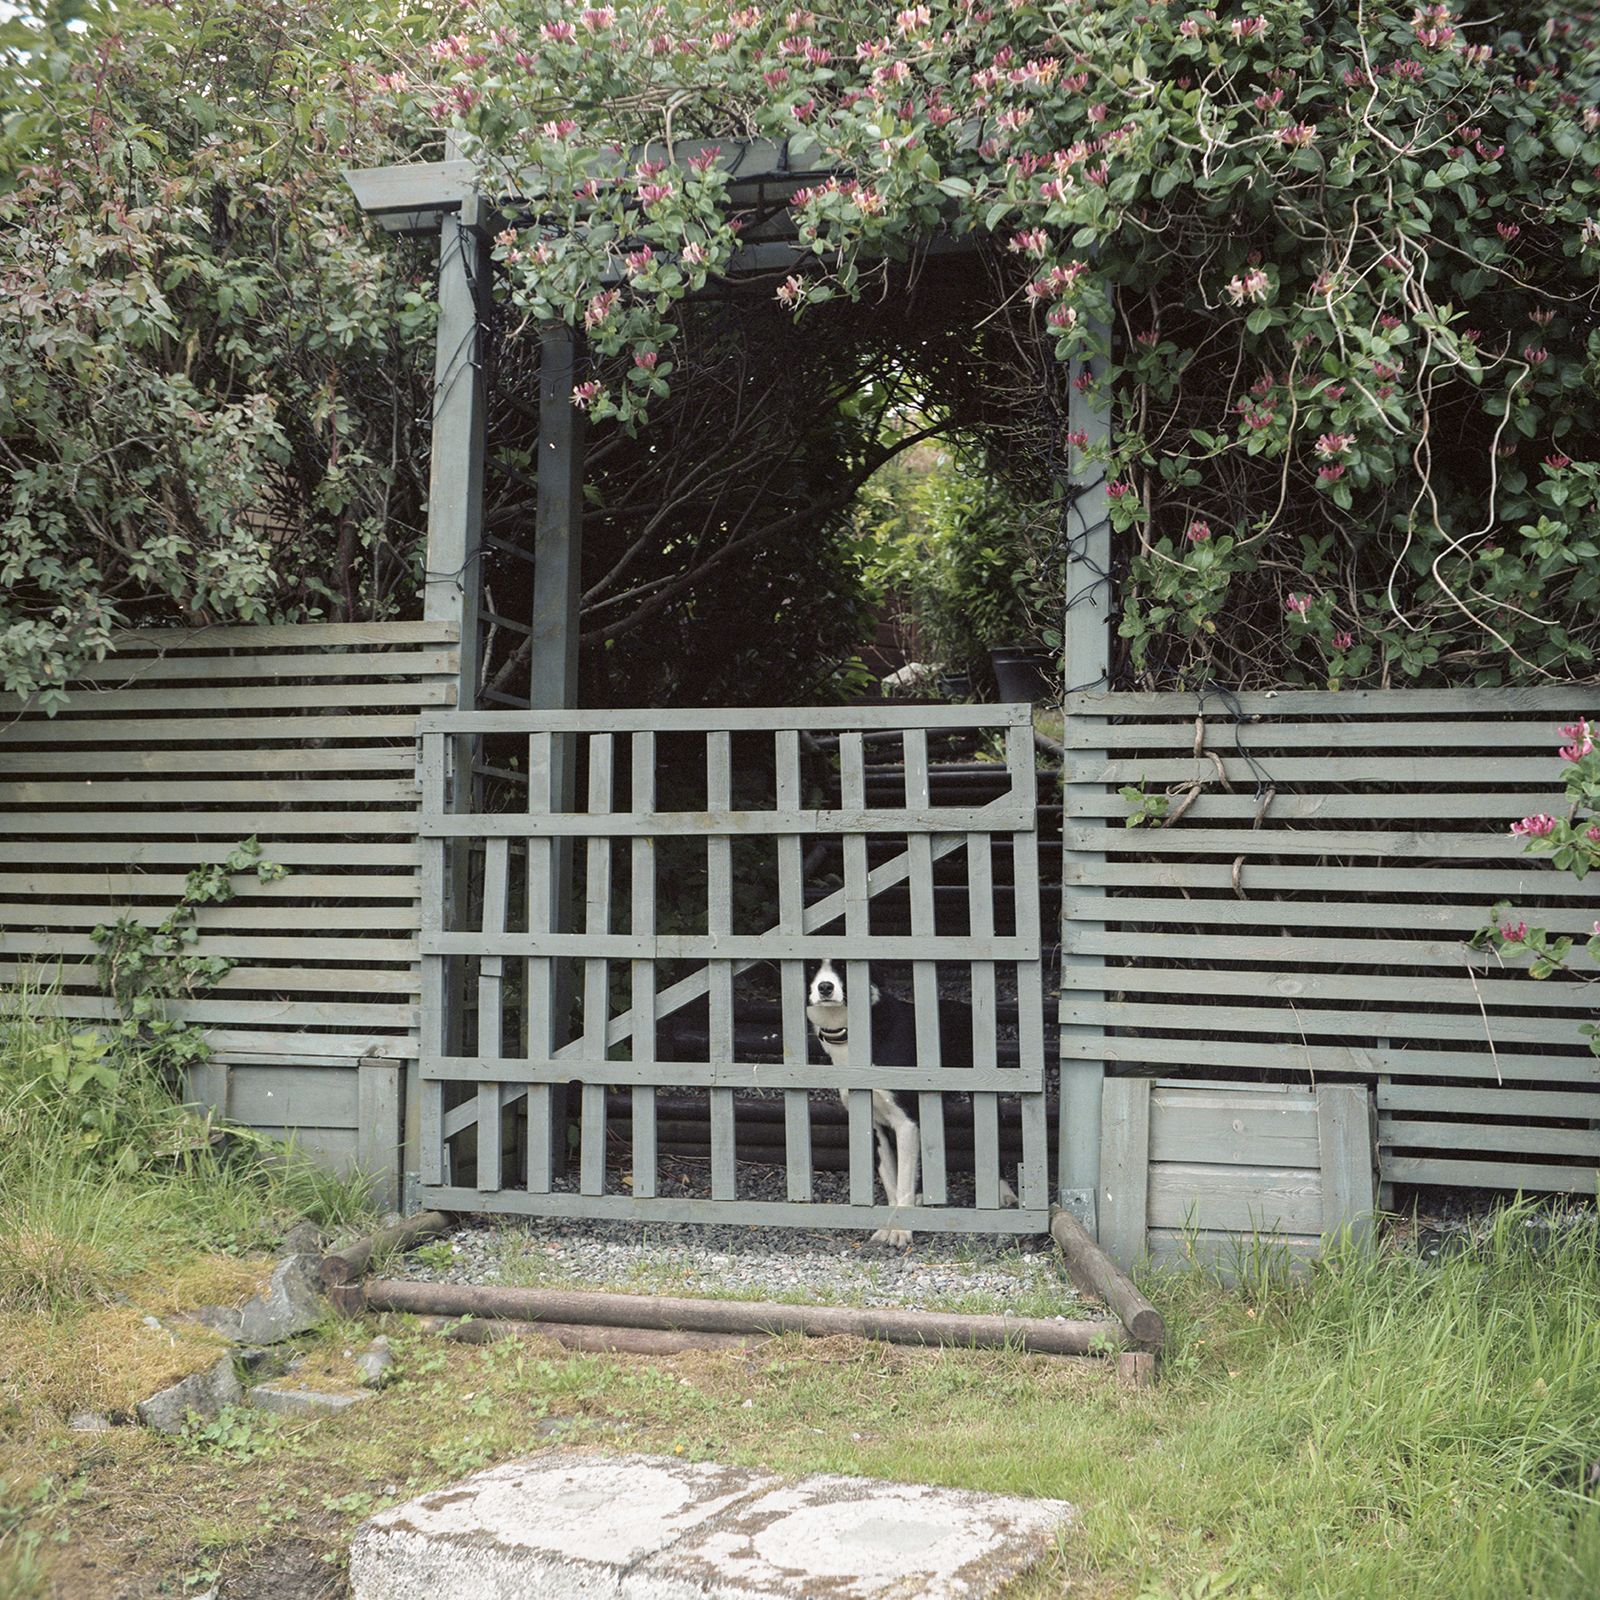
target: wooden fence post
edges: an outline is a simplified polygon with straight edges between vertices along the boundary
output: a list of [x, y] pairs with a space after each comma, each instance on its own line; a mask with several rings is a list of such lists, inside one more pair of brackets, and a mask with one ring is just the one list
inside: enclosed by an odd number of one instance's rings
[[[1065, 689], [1069, 693], [1108, 686], [1112, 593], [1107, 488], [1104, 467], [1079, 450], [1074, 459], [1064, 638]], [[1103, 1030], [1098, 1025], [1061, 1024], [1058, 1201], [1095, 1236], [1101, 1141], [1103, 1059], [1088, 1054]], [[1080, 986], [1104, 958], [1077, 954], [1075, 933], [1101, 924], [1105, 890], [1080, 887], [1087, 867], [1104, 859], [1102, 854], [1072, 849], [1071, 830], [1085, 819], [1084, 801], [1099, 788], [1069, 782], [1073, 763], [1092, 759], [1093, 753], [1075, 750], [1069, 737], [1063, 768], [1063, 831], [1061, 927], [1061, 1006], [1104, 998]], [[1103, 398], [1079, 387], [1077, 379], [1102, 379], [1107, 361], [1103, 355], [1071, 363], [1070, 428], [1088, 436], [1087, 450], [1103, 449], [1110, 441], [1110, 417]], [[1097, 339], [1109, 348], [1109, 325], [1097, 330]], [[1078, 718], [1080, 728], [1102, 719]], [[1069, 1042], [1084, 1054], [1068, 1055]]]

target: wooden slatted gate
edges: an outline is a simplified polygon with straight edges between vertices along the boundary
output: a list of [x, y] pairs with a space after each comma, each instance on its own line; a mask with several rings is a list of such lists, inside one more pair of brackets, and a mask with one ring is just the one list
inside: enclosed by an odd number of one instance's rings
[[[1380, 1177], [1385, 1182], [1592, 1193], [1600, 1170], [1600, 1064], [1578, 1029], [1595, 1015], [1593, 990], [1558, 975], [1540, 983], [1465, 942], [1500, 900], [1515, 904], [1515, 919], [1585, 940], [1600, 909], [1595, 875], [1580, 882], [1525, 853], [1507, 823], [1530, 813], [1565, 810], [1558, 727], [1594, 710], [1578, 687], [1507, 690], [1077, 694], [1067, 697], [1061, 1070], [1300, 1083], [1359, 1082], [1376, 1086]], [[1132, 828], [1141, 790], [1166, 812]]]
[[[815, 1226], [888, 1226], [892, 1212], [876, 1195], [870, 1091], [889, 1087], [918, 1095], [923, 1205], [892, 1224], [927, 1231], [1039, 1232], [1049, 1221], [1034, 754], [1030, 707], [893, 707], [799, 710], [431, 713], [420, 719], [424, 872], [421, 1201], [444, 1209]], [[983, 805], [935, 803], [928, 784], [930, 740], [978, 732], [1010, 775], [1005, 794]], [[853, 1060], [837, 1069], [811, 1043], [805, 1011], [808, 964], [826, 956], [846, 966]], [[874, 1066], [853, 1045], [868, 1036], [869, 981], [915, 1006], [917, 1066]], [[782, 1199], [757, 1191], [754, 1171], [737, 1157], [755, 1119], [782, 1134]], [[781, 1061], [740, 1060], [738, 1017], [756, 1000], [780, 1016]], [[814, 1116], [844, 1090], [846, 1174], [814, 1171]], [[694, 1100], [707, 1130], [704, 1162], [662, 1159], [667, 1097], [678, 1119]], [[908, 883], [912, 933], [885, 932], [874, 897]], [[869, 775], [888, 752], [904, 767], [902, 799], [869, 801]], [[966, 887], [960, 906], [934, 896], [935, 870]], [[1002, 1119], [1018, 1135], [1016, 1169], [1002, 1173]], [[1016, 1038], [1001, 1037], [1000, 1002], [1016, 998]], [[841, 858], [835, 884], [821, 876], [833, 849]], [[1008, 868], [1012, 894], [997, 894], [997, 867]], [[1014, 1182], [1020, 1205], [1002, 1205], [1003, 1181]], [[575, 1125], [574, 1173], [563, 1140]]]

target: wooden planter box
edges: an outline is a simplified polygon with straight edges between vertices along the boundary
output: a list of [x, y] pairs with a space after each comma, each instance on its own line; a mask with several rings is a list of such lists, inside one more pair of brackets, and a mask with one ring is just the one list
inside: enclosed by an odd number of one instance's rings
[[1307, 1091], [1284, 1086], [1121, 1077], [1104, 1081], [1098, 1242], [1124, 1268], [1146, 1259], [1159, 1263], [1196, 1261], [1227, 1268], [1237, 1263], [1256, 1241], [1302, 1260], [1318, 1255], [1325, 1239], [1346, 1227], [1359, 1234], [1370, 1227], [1375, 1205], [1376, 1129], [1370, 1091], [1358, 1085], [1330, 1085]]

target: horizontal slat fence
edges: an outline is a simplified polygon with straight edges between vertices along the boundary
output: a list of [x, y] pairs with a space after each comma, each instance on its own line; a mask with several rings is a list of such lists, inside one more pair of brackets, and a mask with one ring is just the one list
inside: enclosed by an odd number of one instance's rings
[[236, 899], [199, 910], [200, 952], [236, 963], [214, 987], [170, 1007], [170, 1015], [204, 1025], [212, 1053], [190, 1090], [237, 1120], [277, 1135], [292, 1132], [307, 1152], [339, 1165], [360, 1164], [394, 1190], [403, 1064], [416, 1058], [419, 1011], [416, 732], [418, 712], [454, 703], [457, 630], [444, 623], [248, 625], [125, 634], [113, 654], [83, 670], [64, 707], [51, 717], [12, 697], [0, 728], [0, 981], [45, 989], [41, 1002], [70, 1017], [101, 1021], [113, 1013], [94, 972], [92, 929], [127, 916], [155, 925], [174, 907], [191, 868], [220, 860], [253, 834], [265, 859], [288, 868], [288, 876], [265, 884], [248, 872], [235, 878]]
[[[1593, 1014], [1593, 991], [1557, 977], [1539, 983], [1464, 942], [1502, 899], [1514, 903], [1516, 919], [1585, 937], [1600, 910], [1595, 878], [1581, 883], [1526, 854], [1507, 828], [1516, 817], [1563, 808], [1559, 726], [1596, 709], [1577, 688], [1250, 694], [1082, 693], [1067, 697], [1064, 778], [1064, 970], [1060, 1020], [1063, 1063], [1103, 1063], [1107, 1072], [1177, 1078], [1187, 1073], [1309, 1085], [1340, 1078], [1376, 1087], [1382, 1181], [1592, 1193], [1600, 1165], [1600, 1064], [1578, 1030]], [[1126, 786], [1167, 799], [1169, 821], [1130, 829]]]

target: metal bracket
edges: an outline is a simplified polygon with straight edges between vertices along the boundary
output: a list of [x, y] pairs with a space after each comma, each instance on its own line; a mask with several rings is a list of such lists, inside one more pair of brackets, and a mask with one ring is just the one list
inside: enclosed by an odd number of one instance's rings
[[1092, 1237], [1097, 1238], [1097, 1218], [1096, 1197], [1092, 1190], [1081, 1189], [1061, 1190], [1059, 1203], [1062, 1209], [1074, 1215]]

